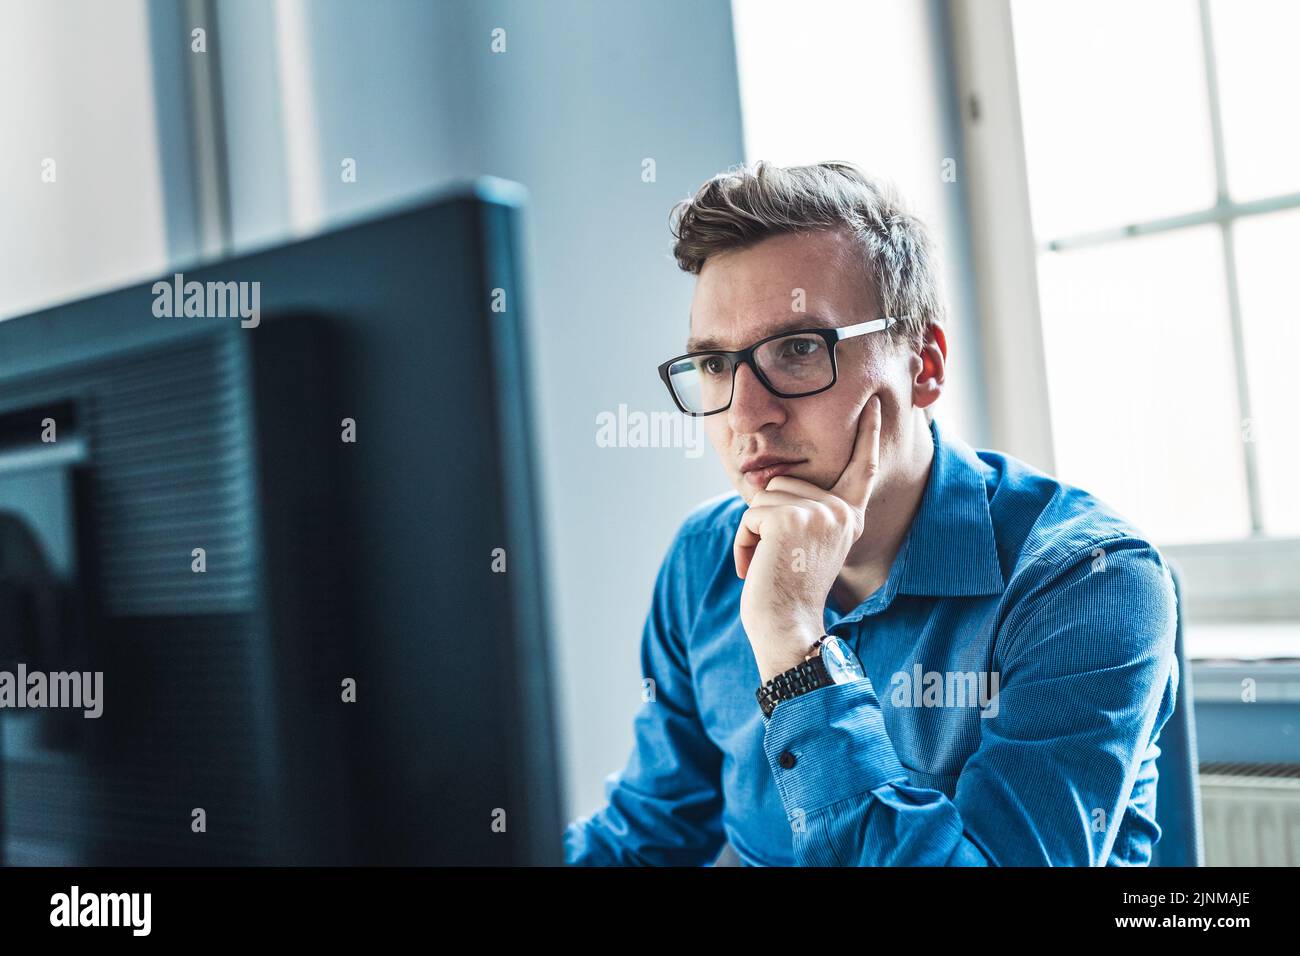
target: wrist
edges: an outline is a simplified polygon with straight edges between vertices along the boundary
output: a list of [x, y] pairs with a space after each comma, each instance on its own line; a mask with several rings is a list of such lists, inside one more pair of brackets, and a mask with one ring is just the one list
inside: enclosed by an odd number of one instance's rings
[[798, 666], [819, 650], [818, 643], [824, 632], [819, 631], [815, 633], [807, 632], [790, 641], [778, 651], [757, 660], [761, 682], [765, 683], [773, 677]]
[[818, 640], [817, 645], [798, 663], [765, 679], [756, 692], [756, 697], [765, 717], [770, 717], [778, 703], [828, 686], [866, 680], [866, 674], [854, 651], [840, 638], [827, 634]]

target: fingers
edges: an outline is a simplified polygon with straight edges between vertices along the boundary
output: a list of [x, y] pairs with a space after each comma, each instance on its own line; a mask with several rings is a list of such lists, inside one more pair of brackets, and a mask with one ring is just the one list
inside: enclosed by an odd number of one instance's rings
[[[806, 487], [817, 488], [809, 483], [794, 479], [801, 487], [797, 488], [790, 487], [778, 488], [773, 484], [785, 476], [779, 476], [770, 480], [766, 489], [757, 491], [749, 501], [750, 506], [787, 505], [802, 507], [808, 507], [820, 499], [813, 498], [803, 493], [802, 488]], [[821, 489], [815, 489], [824, 495]]]
[[809, 502], [819, 502], [831, 504], [837, 499], [832, 493], [809, 481], [786, 475], [771, 478], [764, 491], [760, 491], [753, 500], [757, 501], [759, 495], [776, 493], [789, 494], [803, 500], [805, 504]]
[[874, 393], [868, 400], [859, 416], [857, 433], [853, 453], [847, 466], [831, 492], [860, 510], [865, 508], [879, 469], [879, 445], [881, 426], [880, 398]]
[[782, 505], [763, 505], [749, 508], [742, 514], [741, 522], [733, 546], [733, 555], [739, 577], [743, 579], [746, 575], [755, 550], [761, 539], [764, 522], [788, 506]]
[[[862, 517], [878, 471], [881, 417], [879, 396], [873, 394], [868, 400], [858, 418], [854, 448], [849, 462], [834, 486], [828, 491], [810, 482], [790, 476], [777, 476], [769, 480], [765, 488], [755, 493], [742, 517], [733, 546], [733, 556], [739, 578], [745, 577], [762, 534], [763, 523], [777, 513], [787, 513], [793, 507], [808, 512], [825, 514], [825, 508], [839, 521], [854, 524], [858, 534], [862, 529]], [[846, 503], [855, 513], [845, 513]]]
[[766, 489], [756, 494], [750, 504], [786, 504], [800, 507], [809, 512], [824, 514], [838, 524], [851, 524], [853, 520], [851, 507], [846, 502], [811, 482], [787, 476], [777, 476], [770, 480]]

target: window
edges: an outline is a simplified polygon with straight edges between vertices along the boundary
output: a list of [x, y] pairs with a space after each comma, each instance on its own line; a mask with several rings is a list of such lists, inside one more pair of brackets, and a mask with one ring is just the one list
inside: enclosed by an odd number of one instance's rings
[[1290, 47], [1300, 31], [1300, 5], [1286, 0], [1053, 0], [955, 0], [948, 6], [965, 152], [976, 292], [987, 366], [992, 443], [1102, 497], [1139, 526], [1180, 569], [1189, 624], [1279, 621], [1294, 642], [1300, 639], [1300, 401], [1291, 385], [1300, 343], [1300, 305], [1291, 287], [1300, 241], [1300, 119], [1288, 97], [1300, 84], [1300, 61]]
[[1164, 545], [1300, 535], [1300, 403], [1290, 367], [1300, 351], [1300, 306], [1289, 282], [1300, 248], [1300, 121], [1287, 92], [1300, 89], [1300, 63], [1292, 48], [1300, 29], [1300, 5], [1288, 0], [1163, 0], [1052, 3], [1012, 0], [1011, 11], [1055, 460], [1060, 477], [1098, 493]]

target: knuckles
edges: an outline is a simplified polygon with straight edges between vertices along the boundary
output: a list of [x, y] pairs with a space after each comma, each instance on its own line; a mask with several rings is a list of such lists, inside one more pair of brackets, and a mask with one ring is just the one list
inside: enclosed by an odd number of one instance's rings
[[[800, 504], [777, 503], [765, 522], [770, 534], [773, 530], [797, 532], [801, 534], [814, 534], [820, 537], [834, 537], [838, 534], [849, 534], [851, 542], [861, 534], [864, 519], [848, 504], [839, 499], [828, 501], [810, 500]], [[749, 508], [760, 506], [765, 503], [756, 495]]]

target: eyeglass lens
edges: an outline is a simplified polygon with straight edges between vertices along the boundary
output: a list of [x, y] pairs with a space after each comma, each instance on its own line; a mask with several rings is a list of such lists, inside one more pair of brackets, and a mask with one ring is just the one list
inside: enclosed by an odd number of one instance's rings
[[[829, 348], [821, 336], [806, 333], [783, 336], [764, 343], [754, 353], [755, 362], [774, 389], [789, 396], [811, 393], [828, 386], [833, 378], [834, 369]], [[669, 368], [669, 380], [676, 395], [684, 407], [695, 413], [709, 413], [726, 407], [731, 400], [734, 381], [734, 364], [727, 356], [707, 353], [676, 362]]]

